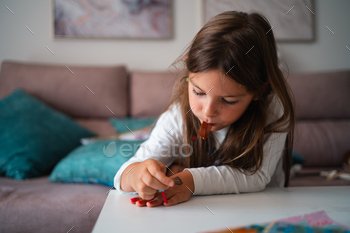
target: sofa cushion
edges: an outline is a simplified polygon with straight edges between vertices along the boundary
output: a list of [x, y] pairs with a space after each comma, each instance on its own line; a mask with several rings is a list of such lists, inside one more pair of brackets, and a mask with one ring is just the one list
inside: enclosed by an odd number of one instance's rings
[[0, 98], [9, 94], [16, 88], [22, 88], [28, 93], [36, 97], [56, 109], [72, 117], [81, 117], [85, 118], [94, 117], [126, 117], [128, 110], [127, 75], [125, 67], [120, 65], [112, 66], [86, 66], [37, 64], [25, 63], [10, 61], [4, 61], [1, 66], [0, 81]]
[[350, 120], [335, 120], [311, 121], [301, 120], [297, 122], [294, 135], [294, 144], [293, 149], [304, 157], [306, 161], [302, 166], [309, 167], [317, 167], [341, 166], [342, 164], [344, 154], [348, 151], [350, 151], [350, 145], [349, 141], [350, 137]]
[[124, 140], [100, 140], [77, 148], [70, 153], [57, 164], [48, 179], [53, 182], [84, 183], [98, 183], [113, 187], [114, 178], [120, 167], [132, 157], [140, 146], [145, 140], [126, 141]]
[[313, 168], [307, 167], [303, 167], [303, 168], [300, 172], [296, 173], [296, 176], [291, 178], [290, 181], [290, 186], [292, 187], [305, 186], [349, 186], [350, 184], [350, 180], [339, 179], [339, 178], [329, 181], [325, 177], [320, 175], [321, 171], [329, 171], [336, 170], [342, 172], [344, 170], [340, 167], [317, 167]]
[[321, 119], [326, 118], [333, 119], [350, 118], [350, 70], [345, 70], [343, 71], [323, 72], [304, 74], [299, 74], [295, 73], [290, 75], [287, 80], [291, 87], [296, 100], [296, 115], [298, 119]]
[[48, 232], [53, 233], [68, 232], [72, 233], [77, 232], [91, 232], [97, 220], [111, 187], [101, 185], [73, 184], [54, 183], [49, 182], [47, 176], [21, 181], [0, 177], [0, 232], [28, 232], [43, 233]]
[[92, 132], [93, 132], [99, 136], [108, 136], [116, 134], [116, 131], [112, 124], [110, 123], [108, 119], [88, 118], [75, 118], [74, 120], [80, 125], [89, 130]]
[[72, 119], [42, 103], [21, 90], [15, 90], [11, 95], [6, 97], [0, 101], [0, 173], [16, 179], [22, 179], [34, 177], [46, 174], [54, 167], [59, 160], [76, 147], [80, 145], [80, 139], [83, 137], [90, 137], [95, 135], [76, 123]]
[[176, 79], [175, 75], [169, 72], [145, 72], [135, 71], [131, 73], [130, 80], [130, 97], [131, 113], [131, 117], [156, 117], [160, 115], [168, 103], [170, 99], [173, 86]]

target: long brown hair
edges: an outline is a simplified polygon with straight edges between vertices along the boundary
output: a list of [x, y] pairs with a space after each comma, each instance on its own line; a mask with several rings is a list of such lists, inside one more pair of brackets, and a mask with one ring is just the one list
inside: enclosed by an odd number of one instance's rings
[[[263, 144], [272, 133], [288, 132], [284, 152], [283, 167], [285, 174], [285, 187], [289, 186], [289, 176], [291, 163], [294, 127], [295, 123], [294, 98], [290, 89], [278, 64], [279, 63], [274, 35], [268, 20], [262, 15], [256, 12], [248, 13], [232, 11], [227, 11], [216, 16], [206, 23], [196, 35], [189, 46], [171, 66], [175, 66], [180, 63], [184, 65], [185, 69], [181, 70], [185, 76], [179, 78], [174, 86], [172, 95], [169, 103], [164, 110], [165, 111], [174, 103], [179, 103], [184, 117], [184, 131], [186, 135], [186, 143], [194, 147], [191, 155], [181, 159], [181, 164], [187, 168], [200, 167], [205, 167], [213, 165], [215, 160], [219, 159], [219, 165], [228, 165], [233, 168], [237, 168], [241, 172], [245, 174], [249, 171], [254, 174], [261, 168], [263, 157]], [[199, 120], [190, 110], [187, 78], [189, 73], [198, 73], [210, 70], [218, 70], [236, 82], [244, 86], [248, 92], [257, 95], [259, 99], [251, 102], [244, 114], [237, 121], [230, 125], [227, 135], [214, 156], [207, 156], [213, 154], [209, 145], [214, 145], [214, 139], [212, 134], [205, 140], [201, 139], [198, 134], [201, 125]], [[284, 113], [282, 117], [266, 126], [269, 102], [267, 97], [271, 94], [276, 94], [282, 104]]]

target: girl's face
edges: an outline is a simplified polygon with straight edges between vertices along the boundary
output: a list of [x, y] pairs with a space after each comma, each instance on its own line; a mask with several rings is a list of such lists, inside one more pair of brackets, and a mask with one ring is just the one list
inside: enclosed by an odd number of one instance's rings
[[194, 115], [199, 119], [201, 123], [205, 122], [214, 124], [211, 130], [216, 131], [221, 129], [237, 121], [243, 114], [248, 107], [252, 100], [257, 100], [258, 98], [247, 92], [244, 86], [242, 86], [231, 79], [226, 77], [221, 81], [220, 75], [223, 75], [219, 71], [214, 70], [198, 73], [189, 73], [188, 89], [190, 106]]

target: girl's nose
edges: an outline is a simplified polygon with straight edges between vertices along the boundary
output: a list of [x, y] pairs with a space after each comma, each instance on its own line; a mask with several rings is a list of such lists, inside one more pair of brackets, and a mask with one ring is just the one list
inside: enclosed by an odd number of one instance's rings
[[213, 101], [208, 100], [208, 101], [205, 106], [204, 110], [204, 114], [209, 118], [217, 116], [217, 112], [215, 104]]

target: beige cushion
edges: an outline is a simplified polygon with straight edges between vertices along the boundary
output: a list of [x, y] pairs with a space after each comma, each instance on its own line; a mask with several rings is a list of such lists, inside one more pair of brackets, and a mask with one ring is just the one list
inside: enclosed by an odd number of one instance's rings
[[111, 125], [108, 119], [96, 119], [92, 118], [90, 119], [78, 118], [74, 120], [79, 124], [92, 132], [96, 133], [99, 136], [109, 136], [117, 133], [115, 129], [112, 124]]
[[138, 72], [136, 71], [131, 73], [130, 82], [130, 93], [131, 117], [156, 117], [160, 115], [168, 103], [170, 99], [172, 88], [174, 84], [176, 77], [175, 75], [169, 72]]
[[[48, 176], [41, 176], [41, 177], [20, 181], [4, 177], [0, 177], [0, 224], [0, 232], [48, 232], [52, 233], [61, 232], [91, 232], [97, 220], [106, 199], [110, 187], [99, 184], [79, 184], [59, 183], [49, 182]], [[74, 225], [74, 229], [70, 230]]]
[[350, 137], [350, 119], [344, 120], [301, 121], [297, 121], [294, 138], [294, 145], [293, 149], [305, 158], [306, 162], [302, 166], [309, 167], [318, 167], [341, 166], [342, 164], [344, 154], [348, 151], [350, 151], [350, 145], [349, 141]]
[[293, 91], [296, 102], [296, 114], [298, 119], [303, 119], [342, 118], [350, 118], [350, 70], [344, 70], [342, 71], [333, 71], [303, 74], [291, 74], [287, 79]]
[[125, 67], [120, 65], [112, 66], [78, 66], [68, 65], [68, 68], [64, 65], [35, 64], [10, 61], [4, 61], [1, 66], [0, 81], [0, 98], [10, 94], [15, 88], [21, 88], [30, 94], [38, 98], [54, 108], [72, 117], [125, 117], [128, 111], [127, 100], [127, 73]]

